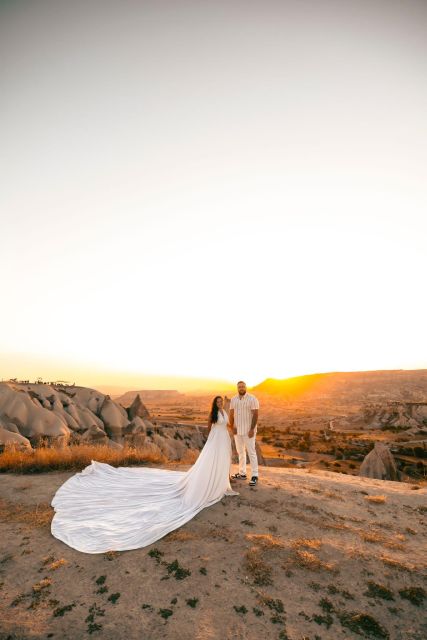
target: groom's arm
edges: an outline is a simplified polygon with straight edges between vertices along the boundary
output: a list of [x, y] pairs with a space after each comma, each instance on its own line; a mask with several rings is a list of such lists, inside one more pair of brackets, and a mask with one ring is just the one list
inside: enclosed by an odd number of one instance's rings
[[252, 416], [251, 427], [248, 433], [248, 437], [252, 438], [254, 434], [254, 430], [258, 420], [258, 416], [259, 410], [257, 409], [252, 409]]

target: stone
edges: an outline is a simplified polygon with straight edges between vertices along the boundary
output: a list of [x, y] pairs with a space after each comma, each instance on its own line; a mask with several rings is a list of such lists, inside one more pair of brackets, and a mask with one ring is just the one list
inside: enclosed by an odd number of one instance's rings
[[88, 444], [88, 443], [93, 444], [104, 444], [108, 439], [108, 437], [104, 430], [97, 426], [93, 425], [81, 435], [81, 442]]
[[112, 401], [109, 395], [106, 395], [103, 403], [100, 409], [100, 417], [104, 424], [105, 431], [110, 438], [117, 441], [121, 440], [123, 436], [123, 430], [129, 423], [126, 411], [116, 403]]
[[0, 452], [10, 450], [31, 451], [32, 449], [30, 441], [26, 438], [18, 433], [12, 432], [0, 426]]
[[2, 420], [0, 416], [0, 426], [8, 431], [19, 434], [19, 431], [17, 427], [14, 423], [3, 420]]
[[51, 410], [35, 404], [29, 394], [18, 386], [10, 383], [0, 383], [0, 414], [3, 420], [14, 424], [18, 429], [20, 434], [32, 441], [37, 441], [41, 438], [46, 438], [49, 442], [69, 440], [70, 430], [65, 421]]
[[144, 404], [139, 394], [137, 394], [134, 400], [128, 409], [128, 415], [130, 420], [137, 416], [141, 418], [145, 418], [149, 419], [150, 415], [148, 410]]
[[364, 459], [360, 467], [359, 476], [379, 479], [384, 480], [388, 480], [399, 481], [399, 473], [393, 456], [388, 447], [382, 443], [376, 441], [374, 448], [367, 455]]

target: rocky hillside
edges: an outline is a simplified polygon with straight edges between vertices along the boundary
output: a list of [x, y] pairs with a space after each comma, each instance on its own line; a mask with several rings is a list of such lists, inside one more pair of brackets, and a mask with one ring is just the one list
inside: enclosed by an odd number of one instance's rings
[[288, 401], [305, 399], [310, 400], [320, 400], [338, 404], [345, 402], [352, 405], [359, 404], [396, 401], [402, 402], [427, 402], [427, 369], [421, 370], [409, 370], [323, 373], [290, 378], [281, 380], [277, 379], [268, 379], [253, 388], [253, 392], [271, 396], [280, 397]]
[[393, 431], [403, 431], [406, 435], [415, 436], [427, 436], [427, 402], [390, 402], [382, 403], [368, 404], [356, 415], [346, 420], [335, 420], [336, 426], [370, 429], [377, 429]]
[[114, 396], [114, 400], [124, 406], [129, 406], [133, 402], [137, 395], [140, 395], [146, 401], [154, 401], [175, 400], [182, 399], [185, 395], [175, 390], [154, 390], [150, 389], [146, 390], [128, 391], [122, 395]]
[[205, 441], [205, 434], [196, 426], [184, 426], [152, 423], [147, 409], [137, 393], [129, 407], [125, 407], [95, 389], [61, 384], [23, 383], [9, 381], [0, 383], [0, 451], [9, 446], [25, 449], [30, 449], [43, 443], [52, 446], [62, 447], [68, 444], [85, 443], [104, 444], [111, 447], [119, 448], [126, 444], [138, 446], [143, 445], [154, 450], [159, 450], [171, 460], [180, 459], [189, 448], [200, 449]]

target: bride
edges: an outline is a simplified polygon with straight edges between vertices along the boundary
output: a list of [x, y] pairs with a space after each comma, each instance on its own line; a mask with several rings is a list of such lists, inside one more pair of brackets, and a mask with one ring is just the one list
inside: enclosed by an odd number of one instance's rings
[[228, 416], [223, 406], [222, 396], [215, 396], [208, 421], [208, 438], [195, 463], [188, 471], [181, 471], [142, 467], [117, 467], [92, 460], [90, 465], [71, 477], [60, 486], [53, 498], [51, 504], [55, 511], [51, 526], [52, 535], [79, 551], [87, 553], [101, 553], [113, 550], [120, 551], [134, 549], [149, 545], [187, 522], [203, 509], [219, 501], [226, 495], [239, 495], [230, 486], [231, 441], [228, 429]]

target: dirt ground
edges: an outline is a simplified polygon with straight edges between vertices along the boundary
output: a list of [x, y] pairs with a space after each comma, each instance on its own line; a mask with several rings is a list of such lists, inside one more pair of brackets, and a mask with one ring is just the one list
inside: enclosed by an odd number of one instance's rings
[[260, 485], [251, 489], [246, 482], [233, 485], [241, 496], [231, 496], [198, 514], [194, 519], [149, 547], [118, 553], [82, 554], [51, 536], [50, 527], [53, 510], [49, 504], [56, 490], [73, 472], [55, 472], [33, 475], [4, 474], [0, 476], [0, 640], [53, 638], [74, 640], [89, 637], [106, 639], [256, 640], [262, 639], [295, 640], [382, 638], [393, 640], [425, 640], [427, 636], [427, 573], [426, 488], [415, 490], [409, 484], [354, 477], [328, 471], [280, 468], [260, 468]]

